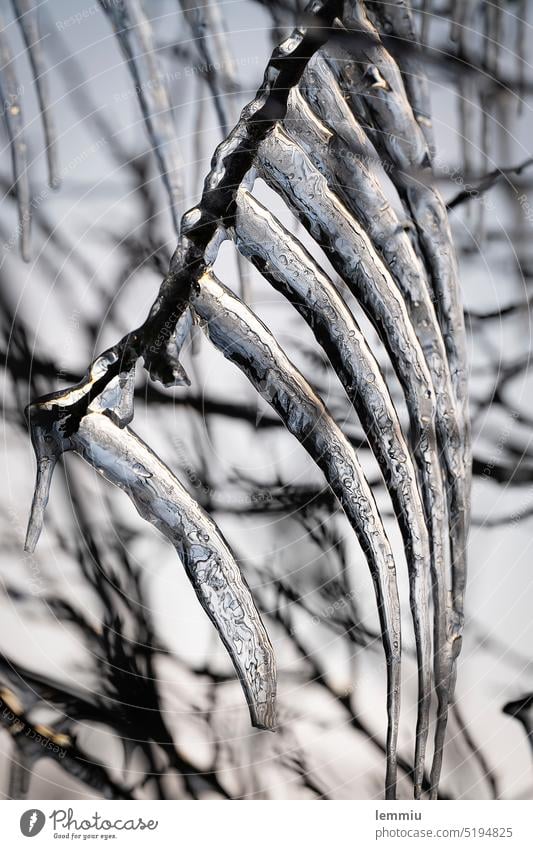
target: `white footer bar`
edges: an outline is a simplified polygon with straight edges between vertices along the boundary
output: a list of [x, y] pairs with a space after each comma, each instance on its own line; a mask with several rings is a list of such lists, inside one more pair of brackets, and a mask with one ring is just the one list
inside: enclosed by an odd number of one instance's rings
[[168, 846], [192, 849], [287, 849], [292, 846], [309, 849], [365, 849], [372, 846], [397, 849], [422, 847], [440, 849], [448, 847], [508, 847], [512, 849], [533, 849], [533, 801], [452, 801], [411, 803], [404, 802], [341, 801], [337, 802], [245, 801], [232, 802], [154, 801], [133, 802], [37, 800], [32, 802], [4, 801], [0, 802], [1, 845], [7, 848], [32, 845], [35, 849], [65, 845], [133, 847]]

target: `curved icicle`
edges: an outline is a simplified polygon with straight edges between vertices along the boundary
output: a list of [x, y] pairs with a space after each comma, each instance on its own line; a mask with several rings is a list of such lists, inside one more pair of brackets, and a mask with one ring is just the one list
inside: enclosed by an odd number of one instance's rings
[[388, 716], [386, 798], [395, 798], [397, 761], [397, 742], [400, 700], [400, 662], [401, 658], [400, 611], [394, 559], [374, 498], [354, 450], [321, 401], [283, 352], [270, 332], [248, 307], [219, 282], [212, 272], [206, 271], [200, 279], [198, 290], [194, 292], [191, 300], [195, 310], [207, 324], [208, 337], [222, 353], [242, 370], [264, 399], [277, 411], [287, 428], [302, 444], [324, 474], [356, 533], [368, 561], [375, 588], [387, 666], [387, 708]]
[[51, 188], [58, 188], [60, 184], [60, 176], [57, 151], [57, 133], [50, 106], [50, 99], [46, 74], [47, 70], [42, 49], [42, 38], [39, 27], [38, 16], [33, 0], [12, 0], [13, 8], [29, 55], [41, 116], [45, 139], [49, 184]]
[[[284, 197], [318, 243], [323, 247], [336, 270], [343, 278], [365, 310], [385, 345], [405, 393], [412, 431], [414, 451], [421, 480], [427, 518], [431, 531], [433, 572], [444, 576], [445, 503], [435, 427], [436, 403], [431, 378], [424, 355], [410, 321], [401, 295], [367, 236], [345, 207], [329, 188], [326, 181], [303, 152], [281, 127], [277, 127], [260, 145], [258, 163], [260, 174]], [[414, 792], [420, 795], [421, 787], [417, 781]]]
[[[469, 492], [469, 483], [464, 465], [462, 425], [457, 408], [445, 346], [431, 298], [427, 279], [409, 239], [377, 180], [368, 166], [376, 157], [374, 149], [348, 108], [329, 66], [322, 56], [317, 55], [310, 62], [300, 82], [301, 94], [295, 89], [291, 92], [285, 124], [290, 133], [305, 150], [313, 163], [331, 182], [336, 192], [360, 221], [384, 260], [402, 295], [430, 370], [436, 397], [436, 428], [446, 473], [450, 534], [450, 549], [454, 559], [461, 557], [466, 545]], [[435, 616], [435, 677], [439, 703], [436, 736], [438, 741], [437, 756], [441, 752], [446, 724], [450, 678], [451, 648], [446, 646], [448, 636], [445, 622], [449, 616], [445, 576], [433, 573]], [[305, 101], [310, 101], [322, 120], [317, 119]]]
[[429, 428], [432, 432], [435, 415], [435, 400], [429, 370], [409, 318], [402, 296], [366, 234], [341, 201], [330, 189], [326, 180], [313, 165], [308, 157], [281, 127], [276, 127], [259, 147], [258, 168], [262, 177], [282, 195], [315, 239], [323, 248], [336, 269], [356, 296], [375, 325], [387, 348], [409, 401], [409, 408], [415, 432]]
[[[301, 83], [306, 97], [320, 113], [320, 120], [295, 88], [291, 93], [285, 126], [316, 167], [334, 186], [336, 192], [363, 226], [401, 292], [433, 378], [437, 399], [437, 426], [442, 428], [442, 446], [445, 451], [449, 474], [460, 474], [464, 463], [457, 455], [461, 447], [461, 433], [445, 346], [430, 294], [427, 278], [409, 239], [377, 180], [366, 164], [374, 158], [374, 149], [347, 108], [335, 79], [323, 58], [317, 57], [310, 64]], [[325, 117], [328, 127], [322, 123]]]
[[179, 204], [182, 197], [182, 186], [179, 176], [182, 164], [177, 149], [177, 143], [171, 116], [169, 99], [153, 43], [151, 27], [139, 0], [99, 0], [100, 4], [112, 23], [116, 35], [132, 76], [150, 142], [156, 156], [160, 173], [167, 192], [175, 231], [179, 234]]
[[[452, 699], [455, 676], [455, 661], [460, 652], [464, 619], [464, 596], [466, 581], [466, 545], [470, 515], [469, 496], [472, 464], [470, 426], [468, 407], [466, 337], [456, 258], [445, 205], [439, 193], [431, 184], [430, 151], [407, 98], [400, 73], [392, 57], [379, 43], [379, 36], [358, 2], [351, 2], [350, 6], [358, 28], [372, 37], [373, 44], [363, 48], [356, 60], [337, 52], [330, 58], [331, 66], [355, 116], [363, 120], [366, 131], [385, 162], [390, 164], [389, 174], [414, 222], [420, 247], [430, 273], [437, 314], [443, 336], [459, 411], [466, 495], [464, 510], [450, 518], [457, 526], [450, 540], [452, 573], [451, 606], [447, 619], [446, 632], [449, 645], [445, 660], [449, 683], [447, 698]], [[444, 733], [439, 726], [436, 735], [431, 797], [436, 798], [441, 765]], [[440, 724], [446, 726], [445, 714]], [[460, 536], [465, 541], [456, 543]]]
[[38, 468], [37, 486], [28, 531], [29, 549], [33, 550], [48, 497], [48, 490], [55, 461], [64, 450], [75, 450], [101, 475], [127, 493], [140, 514], [170, 540], [176, 549], [203, 608], [215, 626], [234, 664], [248, 702], [252, 722], [256, 727], [273, 730], [275, 726], [276, 671], [273, 649], [248, 587], [227, 545], [213, 521], [194, 500], [168, 468], [143, 441], [125, 426], [116, 423], [130, 420], [131, 379], [125, 376], [115, 392], [109, 390], [115, 422], [107, 412], [91, 411], [103, 409], [103, 400], [97, 397], [84, 415], [74, 424], [68, 421], [69, 405], [72, 410], [82, 389], [78, 387], [61, 395], [57, 393], [30, 406], [29, 415]]
[[431, 635], [429, 621], [429, 594], [427, 577], [430, 560], [430, 544], [416, 474], [394, 405], [379, 367], [355, 319], [332, 282], [306, 250], [261, 203], [242, 187], [238, 192], [235, 230], [237, 247], [280, 292], [285, 295], [310, 326], [329, 359], [358, 415], [386, 482], [404, 540], [410, 583], [410, 604], [416, 640], [419, 681], [418, 712], [415, 759], [420, 771], [415, 777], [421, 783], [423, 771], [423, 759], [420, 754], [428, 735], [431, 694]]
[[31, 554], [34, 552], [44, 524], [44, 517], [49, 498], [51, 483], [56, 464], [61, 451], [48, 454], [40, 453], [35, 443], [35, 437], [41, 441], [41, 434], [36, 435], [32, 432], [37, 461], [36, 479], [25, 541], [24, 550]]
[[31, 257], [31, 244], [30, 240], [31, 230], [30, 197], [27, 157], [27, 148], [23, 133], [24, 127], [22, 115], [21, 96], [22, 88], [19, 84], [9, 43], [5, 33], [5, 25], [2, 17], [0, 17], [0, 100], [3, 105], [3, 111], [10, 147], [12, 161], [13, 179], [16, 194], [18, 210], [18, 229], [21, 257], [28, 263]]
[[119, 429], [108, 416], [97, 413], [90, 413], [81, 419], [77, 432], [71, 438], [73, 449], [79, 453], [105, 478], [126, 492], [134, 503], [140, 515], [161, 531], [175, 546], [202, 606], [215, 626], [234, 664], [248, 701], [253, 724], [257, 727], [273, 730], [275, 726], [275, 705], [276, 675], [273, 649], [248, 587], [228, 547], [214, 523], [188, 493], [166, 466], [139, 437], [128, 428]]

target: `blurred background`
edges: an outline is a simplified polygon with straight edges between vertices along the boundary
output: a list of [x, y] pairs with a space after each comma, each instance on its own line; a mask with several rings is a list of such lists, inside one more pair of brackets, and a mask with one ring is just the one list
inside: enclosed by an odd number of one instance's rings
[[[44, 533], [34, 556], [22, 552], [34, 477], [34, 458], [23, 410], [30, 399], [78, 381], [94, 356], [145, 319], [176, 243], [172, 217], [130, 74], [108, 19], [96, 0], [49, 0], [38, 5], [42, 45], [58, 139], [60, 190], [48, 188], [42, 124], [28, 57], [11, 5], [1, 0], [2, 20], [16, 69], [29, 166], [32, 224], [30, 263], [22, 262], [8, 137], [2, 121], [1, 308], [2, 421], [0, 687], [0, 791], [3, 798], [187, 798], [324, 799], [382, 798], [386, 718], [384, 669], [372, 583], [361, 551], [342, 513], [307, 455], [244, 378], [195, 328], [181, 357], [192, 385], [167, 391], [138, 368], [134, 427], [220, 525], [245, 573], [274, 644], [279, 670], [279, 731], [254, 731], [234, 670], [169, 543], [140, 518], [130, 502], [77, 457], [68, 455], [54, 478]], [[533, 3], [426, 0], [416, 18], [432, 49], [428, 70], [437, 146], [435, 163], [438, 185], [449, 205], [468, 325], [474, 465], [466, 625], [441, 783], [443, 798], [533, 798], [532, 750], [533, 712], [533, 490], [531, 320], [533, 265], [533, 156], [532, 75], [526, 48], [532, 37]], [[175, 0], [145, 0], [176, 137], [169, 143], [179, 171], [179, 215], [196, 202], [215, 147], [259, 86], [270, 51], [298, 15], [298, 5], [221, 0], [206, 1], [209, 29], [202, 39]], [[225, 243], [215, 266], [222, 281], [242, 296], [271, 329], [358, 448], [398, 558], [406, 651], [402, 698], [400, 797], [409, 798], [417, 681], [404, 555], [387, 494], [357, 418], [311, 332], [295, 310]], [[310, 239], [280, 200], [259, 180], [254, 190], [307, 245]], [[373, 330], [350, 300], [377, 353], [402, 416], [406, 418], [401, 391]], [[30, 717], [34, 734], [18, 733], [8, 713]], [[313, 252], [334, 276], [326, 257], [314, 246]]]

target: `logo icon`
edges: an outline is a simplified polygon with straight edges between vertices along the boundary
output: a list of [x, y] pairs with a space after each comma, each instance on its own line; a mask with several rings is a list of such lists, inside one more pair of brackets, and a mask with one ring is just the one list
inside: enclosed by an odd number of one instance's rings
[[20, 829], [23, 835], [27, 837], [33, 837], [40, 833], [45, 824], [46, 818], [44, 813], [38, 809], [30, 809], [23, 813], [20, 819]]

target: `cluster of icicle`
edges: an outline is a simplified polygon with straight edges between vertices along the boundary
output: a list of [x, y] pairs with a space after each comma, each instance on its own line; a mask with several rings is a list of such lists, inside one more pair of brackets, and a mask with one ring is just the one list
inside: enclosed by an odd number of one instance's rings
[[[320, 468], [343, 509], [366, 556], [374, 585], [387, 671], [386, 798], [395, 799], [401, 678], [401, 622], [395, 560], [374, 497], [355, 451], [323, 403], [253, 311], [215, 276], [212, 269], [221, 241], [232, 238], [239, 252], [302, 314], [327, 355], [361, 421], [388, 488], [405, 545], [418, 667], [418, 710], [413, 767], [414, 795], [419, 798], [425, 786], [437, 798], [448, 710], [454, 691], [455, 666], [461, 643], [471, 467], [467, 399], [464, 325], [455, 259], [445, 207], [431, 180], [433, 144], [427, 89], [408, 0], [375, 2], [312, 0], [296, 29], [272, 54], [260, 89], [215, 153], [199, 204], [181, 218], [176, 252], [146, 322], [97, 358], [80, 384], [36, 401], [27, 409], [39, 468], [26, 545], [32, 551], [40, 534], [53, 468], [62, 451], [74, 450], [107, 479], [125, 491], [140, 513], [173, 542], [201, 603], [219, 633], [241, 679], [254, 726], [275, 729], [276, 670], [272, 647], [249, 589], [221, 532], [160, 459], [127, 427], [133, 417], [134, 365], [141, 357], [152, 378], [174, 387], [188, 381], [178, 356], [193, 321], [200, 319], [211, 343], [240, 368]], [[169, 193], [175, 222], [180, 190], [168, 143], [171, 131], [164, 109], [167, 97], [157, 65], [150, 27], [138, 1], [102, 2], [134, 78], [147, 130]], [[338, 288], [303, 245], [251, 194], [257, 175], [279, 194], [317, 242], [377, 330], [402, 387], [411, 419], [408, 437], [403, 430], [378, 362]], [[372, 165], [384, 163], [412, 225], [410, 234], [388, 202]], [[436, 696], [434, 755], [428, 780], [425, 767], [433, 692]], [[28, 1], [15, 4], [31, 45], [33, 15]], [[205, 23], [184, 3], [183, 12], [200, 42]], [[157, 84], [142, 86], [147, 76]]]

